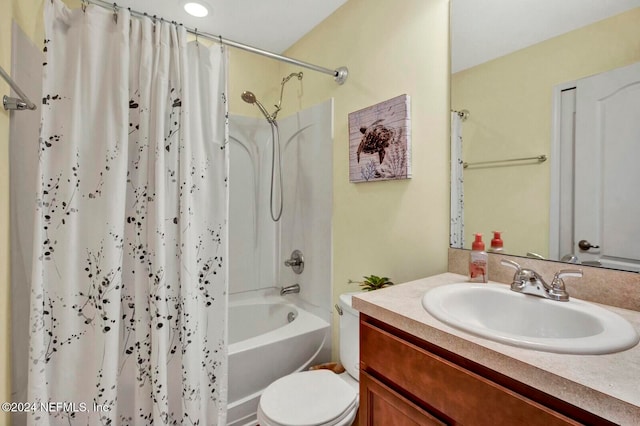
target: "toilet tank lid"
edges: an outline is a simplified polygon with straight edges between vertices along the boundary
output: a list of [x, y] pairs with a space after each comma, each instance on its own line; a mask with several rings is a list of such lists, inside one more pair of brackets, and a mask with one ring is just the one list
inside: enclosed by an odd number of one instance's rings
[[339, 296], [339, 303], [341, 308], [356, 316], [359, 315], [359, 312], [353, 308], [352, 303], [352, 296], [355, 295], [363, 293], [362, 291], [357, 291], [359, 292], [352, 292], [344, 293]]

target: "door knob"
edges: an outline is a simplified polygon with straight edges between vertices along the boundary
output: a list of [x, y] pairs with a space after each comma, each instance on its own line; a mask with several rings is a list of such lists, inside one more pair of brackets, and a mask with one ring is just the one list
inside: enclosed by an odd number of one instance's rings
[[599, 245], [592, 245], [589, 241], [585, 240], [580, 240], [578, 244], [579, 248], [584, 251], [586, 251], [590, 249], [591, 248], [600, 248]]

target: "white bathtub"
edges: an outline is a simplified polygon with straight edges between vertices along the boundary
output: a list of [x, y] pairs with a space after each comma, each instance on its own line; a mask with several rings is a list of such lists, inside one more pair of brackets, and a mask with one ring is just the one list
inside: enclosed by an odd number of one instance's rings
[[[327, 350], [330, 337], [330, 326], [328, 322], [290, 303], [285, 298], [269, 297], [235, 301], [231, 300], [229, 306], [229, 361], [228, 426], [256, 425], [256, 411], [260, 395], [267, 386], [277, 379], [293, 372], [302, 370], [315, 363], [327, 361], [330, 355]], [[294, 319], [289, 323], [289, 317]]]

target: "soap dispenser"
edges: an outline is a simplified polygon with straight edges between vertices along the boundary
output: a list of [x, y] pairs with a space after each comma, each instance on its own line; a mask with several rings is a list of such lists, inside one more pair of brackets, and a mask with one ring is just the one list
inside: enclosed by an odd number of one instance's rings
[[485, 251], [485, 246], [482, 240], [482, 234], [478, 232], [475, 236], [475, 240], [472, 244], [472, 251], [470, 252], [469, 267], [469, 282], [477, 282], [488, 283], [488, 255]]
[[491, 244], [489, 250], [487, 251], [495, 253], [499, 253], [503, 252], [503, 241], [501, 238], [501, 231], [493, 231], [493, 239], [491, 240]]

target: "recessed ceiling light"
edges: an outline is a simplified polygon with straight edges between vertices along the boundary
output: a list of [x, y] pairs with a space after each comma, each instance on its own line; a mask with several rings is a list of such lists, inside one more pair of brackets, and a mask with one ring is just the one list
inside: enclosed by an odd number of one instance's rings
[[208, 15], [209, 11], [207, 7], [203, 4], [198, 2], [185, 2], [184, 5], [184, 10], [189, 14], [196, 17], [204, 17]]

